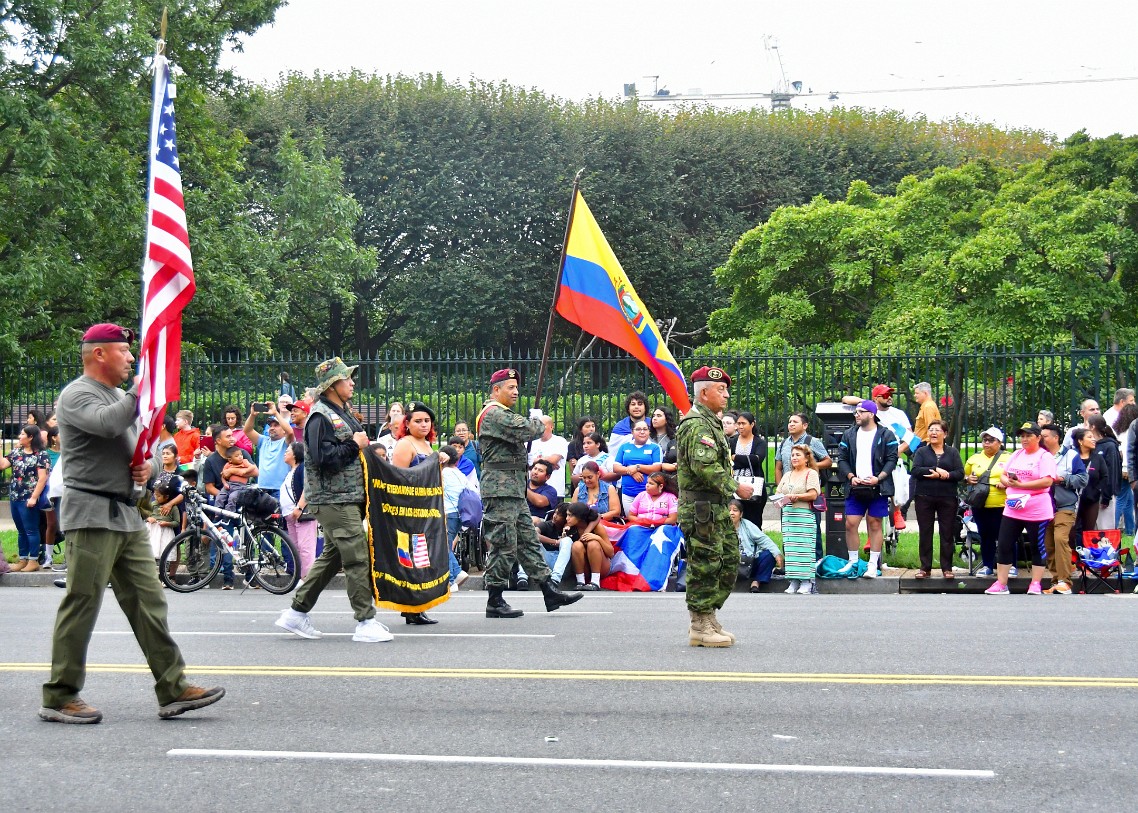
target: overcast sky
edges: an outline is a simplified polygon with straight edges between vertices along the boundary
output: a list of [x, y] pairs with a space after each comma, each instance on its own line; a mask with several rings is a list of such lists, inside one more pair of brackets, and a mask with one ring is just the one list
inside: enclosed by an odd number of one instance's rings
[[776, 56], [781, 56], [786, 79], [822, 95], [794, 99], [797, 109], [818, 109], [834, 105], [891, 108], [936, 120], [960, 116], [1005, 126], [1038, 128], [1063, 137], [1084, 128], [1092, 135], [1138, 134], [1138, 81], [987, 89], [864, 94], [855, 91], [1138, 76], [1138, 4], [1132, 0], [935, 1], [811, 0], [778, 3], [728, 0], [634, 2], [582, 0], [567, 3], [509, 0], [399, 0], [293, 0], [278, 13], [276, 22], [246, 40], [243, 53], [230, 54], [226, 63], [247, 79], [270, 83], [287, 71], [335, 73], [355, 69], [382, 74], [440, 72], [449, 79], [503, 81], [566, 98], [620, 97], [624, 82], [636, 82], [642, 94], [651, 93], [654, 81], [676, 93], [770, 92], [781, 81]]

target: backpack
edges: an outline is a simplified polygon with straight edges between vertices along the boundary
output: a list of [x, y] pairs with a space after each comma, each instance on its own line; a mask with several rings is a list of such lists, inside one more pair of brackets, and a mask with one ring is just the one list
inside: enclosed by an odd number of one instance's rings
[[480, 495], [470, 488], [464, 488], [460, 494], [458, 504], [460, 520], [462, 527], [479, 528], [483, 517], [483, 507]]

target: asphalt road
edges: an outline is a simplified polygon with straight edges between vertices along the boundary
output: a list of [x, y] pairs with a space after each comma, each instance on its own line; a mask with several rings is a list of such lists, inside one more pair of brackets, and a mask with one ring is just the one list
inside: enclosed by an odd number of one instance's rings
[[86, 699], [106, 714], [100, 726], [49, 725], [36, 718], [59, 590], [10, 588], [0, 590], [0, 748], [6, 756], [3, 810], [527, 810], [986, 810], [1134, 809], [1137, 770], [1138, 652], [1130, 643], [1138, 616], [1138, 597], [835, 596], [733, 595], [720, 619], [741, 639], [732, 650], [687, 647], [683, 596], [591, 594], [568, 611], [545, 614], [539, 593], [507, 595], [527, 612], [519, 621], [484, 619], [484, 593], [461, 593], [436, 611], [441, 623], [428, 629], [396, 625], [398, 615], [380, 612], [398, 636], [392, 644], [355, 644], [345, 594], [329, 593], [317, 605], [314, 620], [327, 636], [316, 642], [276, 634], [272, 622], [288, 600], [254, 592], [171, 595], [171, 623], [197, 683], [225, 685], [227, 698], [211, 708], [161, 722], [141, 655], [110, 592], [90, 652]]

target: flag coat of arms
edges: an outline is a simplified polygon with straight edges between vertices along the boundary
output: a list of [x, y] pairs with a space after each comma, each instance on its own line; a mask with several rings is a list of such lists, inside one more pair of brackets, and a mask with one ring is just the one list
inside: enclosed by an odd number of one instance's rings
[[441, 475], [437, 454], [410, 469], [395, 467], [379, 457], [369, 448], [362, 452], [365, 479], [366, 513], [376, 605], [404, 612], [422, 612], [449, 600], [449, 558]]

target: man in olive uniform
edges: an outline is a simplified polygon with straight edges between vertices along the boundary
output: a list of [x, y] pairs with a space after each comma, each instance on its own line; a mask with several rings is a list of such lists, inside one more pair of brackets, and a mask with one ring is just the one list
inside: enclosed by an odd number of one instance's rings
[[526, 498], [527, 474], [527, 443], [542, 436], [545, 430], [541, 409], [531, 409], [528, 420], [512, 410], [519, 397], [517, 370], [507, 369], [495, 372], [491, 378], [491, 396], [478, 416], [476, 427], [483, 459], [480, 486], [484, 508], [482, 535], [491, 547], [484, 576], [489, 595], [486, 611], [487, 618], [513, 618], [522, 616], [523, 612], [510, 606], [502, 597], [514, 565], [519, 560], [525, 572], [540, 584], [548, 612], [582, 599], [582, 593], [563, 593], [552, 583], [550, 570], [544, 559]]
[[133, 358], [129, 348], [134, 331], [106, 323], [93, 326], [83, 334], [81, 347], [83, 374], [64, 388], [56, 408], [62, 447], [64, 493], [60, 507], [60, 526], [67, 535], [67, 591], [59, 605], [53, 639], [51, 677], [42, 690], [43, 704], [38, 717], [51, 723], [98, 724], [103, 715], [79, 697], [85, 682], [87, 651], [109, 580], [119, 605], [128, 620], [153, 675], [162, 719], [215, 703], [226, 694], [221, 687], [206, 689], [191, 685], [185, 678], [185, 662], [169, 631], [167, 605], [156, 570], [145, 523], [142, 519], [131, 486], [147, 482], [151, 464], [130, 465], [139, 435], [137, 383], [125, 392], [119, 386], [131, 378]]
[[374, 588], [367, 533], [364, 528], [365, 482], [360, 453], [369, 443], [369, 438], [349, 406], [354, 390], [354, 370], [337, 357], [325, 361], [316, 367], [318, 399], [312, 405], [304, 427], [305, 446], [304, 495], [310, 510], [323, 527], [325, 541], [323, 552], [312, 565], [290, 608], [285, 610], [275, 624], [301, 637], [312, 639], [320, 638], [323, 634], [313, 626], [309, 614], [323, 590], [343, 567], [348, 596], [357, 624], [352, 640], [366, 643], [391, 642], [394, 635], [375, 618]]
[[676, 438], [679, 492], [678, 520], [686, 541], [688, 565], [686, 599], [690, 614], [689, 645], [726, 648], [735, 642], [735, 636], [722, 629], [715, 612], [721, 608], [735, 585], [739, 561], [738, 541], [728, 513], [728, 504], [734, 493], [745, 499], [752, 497], [753, 489], [749, 484], [739, 484], [733, 479], [730, 450], [718, 415], [727, 405], [731, 379], [721, 368], [704, 366], [692, 373], [695, 403], [679, 424]]

